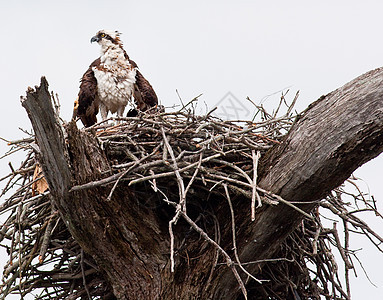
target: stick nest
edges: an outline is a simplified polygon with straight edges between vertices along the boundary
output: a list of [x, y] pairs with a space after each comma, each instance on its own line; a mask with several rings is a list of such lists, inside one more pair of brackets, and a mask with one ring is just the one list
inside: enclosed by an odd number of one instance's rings
[[[244, 296], [250, 299], [294, 299], [298, 294], [301, 299], [319, 299], [322, 295], [327, 299], [350, 299], [349, 274], [357, 271], [353, 262], [359, 262], [354, 251], [349, 248], [350, 235], [356, 233], [365, 235], [381, 251], [379, 244], [383, 239], [358, 217], [359, 213], [369, 211], [382, 218], [377, 210], [374, 199], [367, 198], [360, 190], [355, 179], [350, 178], [347, 184], [334, 190], [324, 199], [318, 202], [318, 208], [305, 218], [300, 225], [283, 244], [275, 258], [259, 262], [239, 262], [235, 253], [225, 253], [217, 234], [213, 236], [199, 223], [199, 219], [185, 213], [189, 195], [203, 191], [207, 195], [220, 191], [226, 197], [232, 213], [233, 230], [235, 226], [230, 194], [244, 196], [248, 201], [252, 216], [260, 205], [288, 205], [299, 209], [293, 204], [256, 186], [258, 162], [269, 149], [281, 141], [292, 125], [296, 116], [291, 111], [298, 94], [291, 105], [286, 105], [284, 115], [277, 116], [287, 102], [283, 94], [277, 110], [270, 115], [262, 106], [256, 106], [256, 113], [252, 121], [224, 121], [212, 116], [212, 111], [203, 116], [196, 116], [193, 101], [176, 112], [153, 114], [143, 114], [133, 118], [122, 118], [117, 126], [103, 121], [89, 129], [98, 139], [110, 162], [112, 174], [106, 174], [102, 180], [73, 187], [73, 189], [85, 189], [107, 184], [111, 186], [110, 198], [118, 184], [122, 181], [135, 188], [137, 192], [156, 194], [163, 201], [174, 206], [175, 214], [170, 222], [171, 256], [172, 268], [176, 268], [174, 256], [177, 252], [172, 228], [179, 218], [184, 218], [198, 234], [221, 251], [217, 264], [230, 263], [245, 270], [247, 263], [263, 263], [262, 272], [256, 275], [246, 289], [239, 275], [235, 274]], [[0, 244], [7, 252], [9, 258], [4, 267], [1, 289], [1, 300], [11, 293], [23, 296], [32, 293], [39, 299], [114, 299], [111, 289], [92, 258], [85, 253], [70, 234], [56, 209], [52, 206], [49, 191], [34, 153], [34, 138], [31, 134], [23, 140], [8, 142], [11, 148], [2, 158], [19, 151], [24, 151], [24, 160], [16, 170], [9, 162], [11, 172], [0, 180], [3, 184], [0, 213], [5, 221], [0, 228]], [[337, 263], [334, 258], [335, 251], [342, 258]], [[342, 227], [342, 235], [338, 235], [338, 227]], [[175, 192], [170, 189], [171, 184], [176, 187]], [[232, 243], [236, 243], [234, 233]]]

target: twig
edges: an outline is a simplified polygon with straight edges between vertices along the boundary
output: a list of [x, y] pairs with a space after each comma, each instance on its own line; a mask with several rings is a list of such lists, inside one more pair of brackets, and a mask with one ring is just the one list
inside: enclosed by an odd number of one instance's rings
[[[184, 183], [178, 167], [177, 163], [172, 147], [171, 147], [167, 138], [164, 130], [162, 126], [161, 128], [161, 132], [163, 137], [164, 144], [173, 161], [173, 166], [174, 172], [176, 177], [179, 190], [180, 202], [179, 200], [180, 207], [185, 213], [186, 211], [186, 195]], [[200, 162], [197, 163], [200, 165]]]
[[302, 214], [307, 218], [313, 220], [314, 220], [314, 217], [304, 211], [290, 202], [284, 199], [278, 195], [271, 193], [261, 188], [257, 187], [257, 190], [268, 195], [269, 195], [274, 198], [280, 202], [289, 206]]
[[257, 176], [258, 170], [257, 172], [259, 157], [260, 159], [260, 151], [257, 151], [257, 154], [255, 154], [255, 150], [252, 150], [253, 170], [252, 190], [252, 194], [251, 211], [251, 221], [255, 221], [255, 202], [256, 198], [258, 202], [257, 208], [261, 207], [262, 203], [259, 195], [257, 191]]
[[50, 218], [46, 221], [47, 226], [46, 227], [42, 243], [40, 250], [39, 256], [39, 260], [40, 264], [44, 261], [45, 255], [48, 248], [48, 245], [50, 241], [51, 234], [53, 227], [53, 218], [57, 215], [58, 211], [54, 212], [53, 213]]
[[261, 284], [262, 282], [255, 277], [246, 270], [242, 265], [239, 258], [237, 249], [236, 240], [235, 220], [234, 212], [230, 197], [227, 186], [226, 184], [223, 184], [224, 190], [225, 190], [226, 198], [228, 202], [231, 214], [232, 226], [232, 238], [234, 254], [238, 265], [244, 273], [257, 282]]

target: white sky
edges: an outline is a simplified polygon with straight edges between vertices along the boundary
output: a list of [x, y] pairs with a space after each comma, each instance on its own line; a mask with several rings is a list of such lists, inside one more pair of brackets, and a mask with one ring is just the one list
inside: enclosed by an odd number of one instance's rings
[[[126, 50], [152, 84], [164, 105], [179, 104], [176, 88], [185, 102], [202, 93], [201, 102], [213, 107], [228, 91], [244, 102], [247, 95], [257, 103], [266, 96], [290, 86], [291, 96], [299, 89], [301, 93], [297, 109], [301, 110], [321, 96], [339, 87], [361, 74], [382, 65], [383, 40], [381, 36], [383, 25], [383, 2], [377, 1], [195, 1], [100, 1], [4, 1], [0, 1], [0, 74], [1, 92], [0, 97], [3, 108], [0, 112], [0, 136], [11, 139], [22, 137], [19, 127], [31, 129], [29, 120], [19, 101], [20, 95], [25, 95], [26, 87], [39, 84], [41, 74], [46, 76], [52, 90], [59, 94], [62, 107], [62, 117], [67, 120], [71, 118], [73, 102], [77, 96], [79, 80], [89, 65], [99, 54], [99, 45], [90, 43], [90, 38], [100, 29], [120, 30]], [[359, 240], [350, 245], [356, 248], [366, 248], [359, 256], [378, 289], [369, 284], [362, 271], [358, 270], [359, 277], [353, 281], [352, 299], [381, 299], [383, 293], [382, 256], [364, 240]], [[367, 182], [380, 207], [383, 200], [382, 176], [383, 158], [379, 157], [358, 170], [356, 174]], [[378, 223], [372, 220], [378, 232], [383, 235], [382, 222]], [[7, 173], [6, 164], [1, 163], [0, 175]], [[1, 142], [0, 153], [8, 148]], [[276, 104], [269, 99], [265, 104], [272, 106]]]

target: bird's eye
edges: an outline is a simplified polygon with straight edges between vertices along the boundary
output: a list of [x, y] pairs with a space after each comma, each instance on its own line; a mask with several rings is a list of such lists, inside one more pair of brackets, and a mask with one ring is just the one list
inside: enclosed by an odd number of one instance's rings
[[104, 32], [103, 34], [102, 32], [100, 36], [102, 37], [100, 38], [102, 38], [106, 37], [105, 36]]

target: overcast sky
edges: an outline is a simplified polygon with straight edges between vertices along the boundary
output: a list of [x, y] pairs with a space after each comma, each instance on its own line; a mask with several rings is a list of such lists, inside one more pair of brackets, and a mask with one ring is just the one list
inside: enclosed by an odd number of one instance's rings
[[[302, 110], [322, 95], [328, 93], [367, 71], [383, 65], [382, 15], [383, 1], [187, 1], [70, 1], [0, 1], [0, 63], [1, 101], [3, 108], [0, 112], [0, 137], [15, 139], [24, 136], [18, 128], [31, 129], [29, 120], [19, 101], [27, 87], [39, 84], [41, 75], [46, 76], [52, 90], [59, 95], [62, 107], [62, 119], [70, 120], [73, 104], [78, 92], [79, 80], [89, 65], [99, 54], [99, 45], [90, 43], [91, 38], [99, 29], [110, 29], [122, 32], [122, 38], [126, 50], [155, 89], [162, 103], [167, 106], [179, 103], [176, 88], [185, 102], [202, 93], [200, 105], [214, 106], [229, 92], [251, 111], [250, 103], [245, 100], [247, 96], [257, 103], [273, 106], [280, 93], [273, 97], [265, 97], [289, 87], [291, 99], [298, 89], [301, 95], [297, 106], [298, 110]], [[368, 283], [361, 269], [357, 269], [359, 277], [351, 282], [353, 299], [381, 299], [383, 294], [382, 255], [368, 245], [367, 240], [358, 240], [350, 243], [354, 249], [365, 248], [359, 255], [377, 288]], [[379, 157], [359, 169], [355, 174], [363, 178], [378, 201], [378, 207], [383, 207], [383, 158]], [[368, 219], [379, 233], [383, 236], [383, 223]], [[1, 162], [0, 177], [8, 172], [6, 162]], [[5, 143], [0, 143], [1, 154], [7, 149]]]

